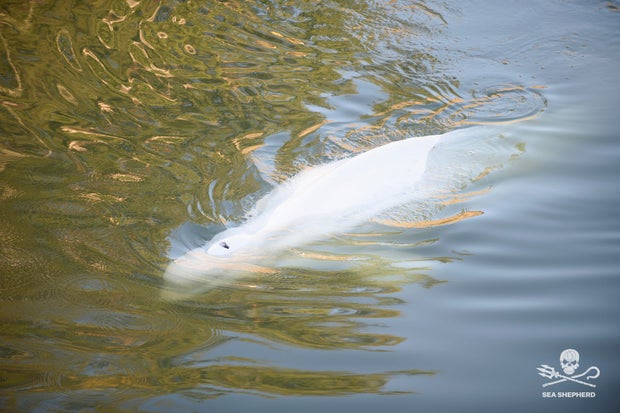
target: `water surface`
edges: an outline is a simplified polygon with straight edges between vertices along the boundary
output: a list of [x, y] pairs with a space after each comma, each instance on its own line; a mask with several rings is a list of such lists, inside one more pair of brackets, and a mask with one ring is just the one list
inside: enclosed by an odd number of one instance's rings
[[[493, 4], [472, 0], [452, 5], [436, 2], [180, 2], [2, 2], [0, 9], [0, 404], [5, 411], [331, 411], [343, 409], [361, 411], [614, 411], [618, 405], [618, 318], [620, 222], [618, 215], [618, 82], [620, 16], [616, 2], [533, 1]], [[444, 161], [448, 172], [468, 178], [450, 189], [449, 201], [434, 199], [293, 252], [281, 265], [177, 300], [163, 299], [163, 273], [170, 260], [203, 243], [225, 227], [240, 224], [255, 202], [275, 186], [305, 168], [359, 153], [388, 142], [474, 126], [504, 127], [502, 140], [462, 142]], [[593, 365], [601, 369], [594, 388], [571, 382], [546, 387], [536, 369], [543, 363], [561, 371], [559, 355], [566, 347], [579, 350], [581, 372]], [[597, 393], [589, 398], [543, 398], [542, 391]], [[471, 165], [489, 167], [475, 177]]]

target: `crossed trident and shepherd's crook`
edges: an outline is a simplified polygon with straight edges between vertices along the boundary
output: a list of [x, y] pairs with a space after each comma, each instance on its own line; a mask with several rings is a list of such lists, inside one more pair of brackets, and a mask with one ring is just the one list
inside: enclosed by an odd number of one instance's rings
[[[577, 375], [569, 376], [562, 375], [556, 371], [553, 367], [546, 365], [542, 365], [536, 369], [540, 372], [538, 374], [542, 376], [551, 379], [561, 378], [555, 381], [545, 383], [541, 386], [545, 387], [566, 381], [571, 381], [588, 386], [592, 387], [596, 387], [596, 385], [591, 383], [586, 382], [576, 379], [586, 376], [585, 379], [588, 380], [597, 378], [600, 374], [600, 370], [596, 366], [592, 366], [582, 373]], [[587, 375], [590, 371], [594, 371], [594, 374]]]

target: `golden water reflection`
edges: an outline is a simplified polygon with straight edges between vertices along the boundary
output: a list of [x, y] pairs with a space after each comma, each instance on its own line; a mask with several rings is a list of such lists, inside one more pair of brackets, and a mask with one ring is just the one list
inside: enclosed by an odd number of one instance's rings
[[[447, 24], [443, 11], [418, 2], [160, 1], [3, 1], [0, 11], [0, 409], [30, 411], [116, 405], [118, 400], [187, 391], [195, 397], [214, 397], [223, 392], [253, 392], [283, 395], [326, 395], [386, 392], [393, 376], [429, 374], [403, 362], [379, 371], [365, 371], [360, 360], [374, 359], [406, 344], [404, 332], [388, 328], [390, 321], [402, 317], [403, 287], [415, 283], [428, 288], [439, 282], [430, 275], [432, 265], [456, 259], [438, 247], [436, 226], [479, 215], [478, 211], [449, 211], [450, 218], [428, 218], [420, 233], [412, 233], [403, 222], [391, 224], [388, 243], [381, 235], [334, 242], [324, 251], [305, 251], [313, 266], [285, 266], [256, 279], [243, 279], [175, 301], [161, 301], [162, 275], [169, 260], [170, 233], [188, 221], [209, 229], [238, 221], [271, 186], [308, 166], [351, 155], [393, 140], [450, 130], [465, 123], [484, 123], [502, 101], [525, 101], [524, 110], [507, 108], [496, 122], [543, 111], [545, 101], [532, 87], [504, 85], [479, 92], [460, 85], [459, 79], [447, 73], [436, 41]], [[291, 352], [341, 352], [342, 365], [293, 366]], [[190, 250], [209, 238], [201, 232], [185, 246]]]

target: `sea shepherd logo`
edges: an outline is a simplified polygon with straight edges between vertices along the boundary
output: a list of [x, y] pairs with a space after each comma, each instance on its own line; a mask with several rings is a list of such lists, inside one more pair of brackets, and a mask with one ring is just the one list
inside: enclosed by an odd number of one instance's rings
[[[592, 388], [596, 388], [596, 384], [592, 383], [591, 380], [598, 378], [600, 374], [599, 368], [595, 366], [590, 367], [582, 373], [578, 373], [580, 357], [578, 351], [571, 349], [565, 349], [560, 355], [560, 364], [563, 374], [557, 371], [554, 367], [544, 364], [537, 368], [539, 375], [550, 380], [542, 384], [543, 389], [544, 388], [566, 382], [571, 382]], [[588, 391], [576, 392], [578, 391], [562, 392], [548, 391], [542, 393], [542, 397], [575, 398], [589, 398], [596, 397], [596, 393], [592, 391]]]

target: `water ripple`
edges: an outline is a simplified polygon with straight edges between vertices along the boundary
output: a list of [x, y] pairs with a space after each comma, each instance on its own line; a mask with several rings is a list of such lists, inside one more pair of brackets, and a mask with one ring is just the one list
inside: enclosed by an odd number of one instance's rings
[[465, 124], [488, 124], [509, 123], [527, 120], [537, 116], [544, 111], [547, 106], [547, 100], [541, 92], [541, 88], [535, 87], [526, 87], [511, 85], [496, 85], [486, 87], [482, 89], [472, 91], [472, 100], [463, 104], [456, 115], [457, 118], [461, 118]]
[[82, 68], [80, 63], [76, 55], [71, 35], [67, 28], [63, 28], [58, 31], [56, 38], [57, 49], [61, 55], [72, 68], [79, 72], [82, 72]]
[[0, 294], [3, 300], [12, 300], [19, 299], [29, 291], [41, 283], [46, 281], [52, 276], [53, 272], [46, 258], [32, 250], [24, 241], [23, 234], [9, 222], [0, 219], [0, 274], [3, 274], [0, 278]]
[[23, 87], [20, 74], [11, 57], [9, 48], [6, 39], [0, 35], [0, 41], [2, 45], [2, 49], [0, 52], [0, 93], [14, 97], [19, 97], [23, 91]]

